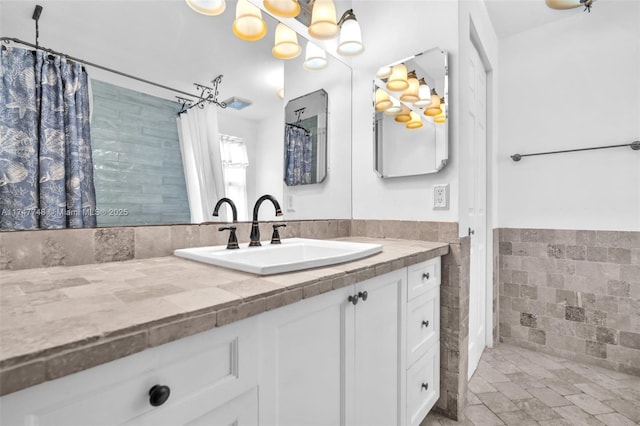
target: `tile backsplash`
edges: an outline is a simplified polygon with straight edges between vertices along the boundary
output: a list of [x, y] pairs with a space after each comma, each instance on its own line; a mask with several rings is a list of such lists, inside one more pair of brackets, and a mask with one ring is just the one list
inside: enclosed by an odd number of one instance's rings
[[584, 362], [596, 364], [629, 374], [640, 375], [640, 232], [555, 230], [499, 228], [498, 256], [499, 260], [499, 333], [502, 341]]
[[[219, 232], [218, 228], [225, 225], [220, 223], [195, 225], [146, 226], [134, 227], [114, 227], [90, 229], [74, 229], [0, 232], [0, 270], [14, 270], [58, 266], [69, 266], [139, 259], [171, 255], [175, 249], [192, 247], [227, 244], [228, 232]], [[351, 220], [321, 220], [319, 221], [295, 221], [287, 222], [287, 227], [280, 230], [282, 237], [336, 238], [350, 236]], [[249, 242], [251, 222], [236, 223], [239, 243]], [[261, 222], [261, 232], [263, 239], [268, 239], [272, 233], [271, 222]]]

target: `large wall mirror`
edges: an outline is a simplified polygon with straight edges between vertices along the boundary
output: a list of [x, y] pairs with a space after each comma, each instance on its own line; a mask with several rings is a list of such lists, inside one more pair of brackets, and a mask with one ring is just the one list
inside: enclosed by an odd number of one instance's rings
[[448, 92], [447, 53], [439, 48], [434, 48], [402, 61], [381, 66], [377, 73], [373, 86], [373, 94], [375, 106], [374, 121], [374, 136], [375, 170], [381, 178], [388, 178], [429, 174], [439, 172], [448, 163], [448, 121], [447, 112], [449, 103]]
[[[218, 87], [218, 101], [231, 101], [226, 109], [217, 108], [217, 129], [225, 146], [222, 161], [231, 171], [232, 181], [223, 177], [228, 196], [243, 181], [246, 187], [244, 202], [231, 196], [241, 210], [239, 220], [249, 220], [254, 201], [263, 193], [271, 193], [284, 204], [287, 187], [283, 181], [283, 151], [285, 107], [292, 99], [326, 88], [322, 82], [341, 82], [341, 93], [349, 93], [348, 101], [339, 103], [335, 112], [330, 101], [325, 116], [350, 117], [351, 68], [329, 56], [329, 67], [320, 71], [303, 70], [304, 50], [299, 58], [287, 61], [275, 58], [272, 51], [278, 20], [263, 12], [268, 32], [261, 40], [251, 42], [238, 39], [233, 33], [236, 1], [227, 0], [225, 12], [218, 16], [207, 16], [194, 12], [184, 1], [154, 2], [135, 2], [42, 0], [39, 45], [79, 58], [193, 94], [200, 94], [200, 89], [194, 83], [213, 87], [212, 80], [219, 75], [224, 75]], [[195, 222], [190, 214], [176, 122], [177, 115], [182, 107], [176, 96], [189, 97], [87, 66], [93, 95], [92, 136], [97, 208], [105, 214], [98, 217], [97, 227], [168, 224], [225, 220], [230, 219], [230, 209], [219, 218], [209, 216]], [[1, 36], [34, 42], [33, 3], [20, 0], [3, 0], [0, 4]], [[351, 126], [332, 126], [329, 122], [328, 146], [325, 157], [326, 167], [317, 172], [317, 180], [326, 186], [333, 169], [350, 176], [350, 157], [338, 165], [332, 164], [331, 143], [336, 139], [342, 147], [351, 143]], [[349, 200], [335, 206], [326, 198], [324, 217], [341, 218], [350, 210], [350, 182], [329, 187], [331, 194]], [[314, 206], [330, 193], [324, 190], [312, 189], [313, 203], [298, 203], [295, 210], [285, 211], [285, 219], [316, 218]], [[242, 141], [245, 149], [237, 151], [238, 141]], [[300, 36], [300, 45], [305, 48], [305, 40]], [[349, 82], [348, 91], [342, 82]]]

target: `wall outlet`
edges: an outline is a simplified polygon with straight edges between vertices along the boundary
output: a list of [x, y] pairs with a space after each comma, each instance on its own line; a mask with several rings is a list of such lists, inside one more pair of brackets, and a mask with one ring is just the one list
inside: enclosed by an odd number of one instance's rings
[[444, 185], [434, 185], [434, 205], [433, 210], [449, 210], [449, 184]]

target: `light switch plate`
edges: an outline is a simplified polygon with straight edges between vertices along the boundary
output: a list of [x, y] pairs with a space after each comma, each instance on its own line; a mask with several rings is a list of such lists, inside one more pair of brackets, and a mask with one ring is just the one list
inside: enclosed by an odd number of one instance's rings
[[293, 194], [287, 194], [286, 199], [287, 202], [286, 203], [287, 208], [286, 208], [288, 212], [295, 212], [295, 199]]
[[449, 210], [449, 183], [444, 185], [434, 185], [434, 205], [433, 210]]

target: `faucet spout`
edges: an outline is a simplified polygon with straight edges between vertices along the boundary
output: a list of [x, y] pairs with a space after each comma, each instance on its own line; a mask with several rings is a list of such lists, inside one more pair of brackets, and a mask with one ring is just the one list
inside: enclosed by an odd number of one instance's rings
[[259, 209], [263, 201], [268, 200], [274, 205], [275, 211], [275, 216], [282, 216], [283, 214], [280, 206], [277, 200], [271, 195], [267, 194], [260, 197], [256, 202], [254, 206], [253, 212], [253, 216], [252, 225], [250, 236], [250, 240], [249, 247], [261, 246], [260, 239], [260, 233], [258, 219], [258, 215]]
[[228, 203], [232, 210], [233, 223], [237, 222], [237, 209], [234, 202], [231, 199], [224, 197], [217, 202], [213, 212], [213, 216], [219, 216], [219, 210], [223, 203]]

